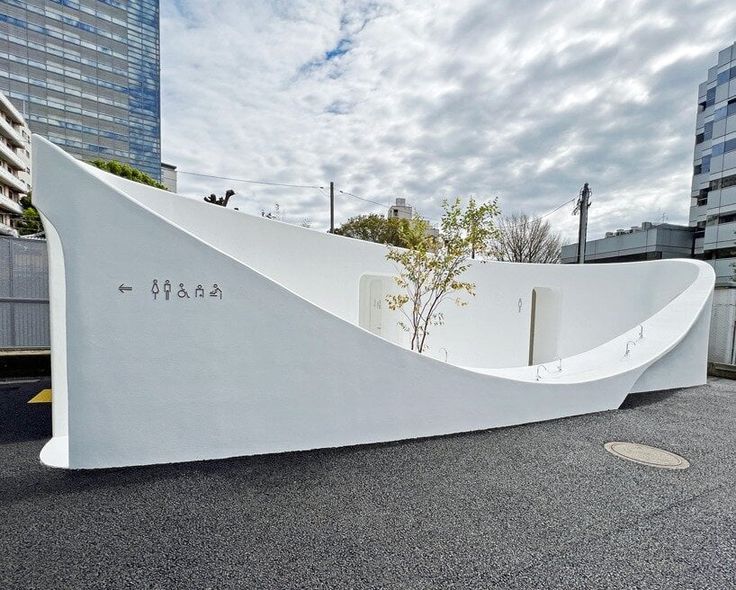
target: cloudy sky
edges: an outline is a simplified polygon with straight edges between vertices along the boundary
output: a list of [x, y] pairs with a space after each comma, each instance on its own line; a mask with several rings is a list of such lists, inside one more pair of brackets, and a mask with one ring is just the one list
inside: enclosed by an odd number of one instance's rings
[[[386, 205], [396, 197], [406, 197], [426, 218], [437, 219], [442, 198], [471, 195], [483, 200], [497, 196], [505, 213], [543, 214], [572, 198], [586, 180], [594, 190], [589, 236], [647, 221], [687, 222], [698, 83], [704, 80], [720, 49], [736, 41], [736, 13], [726, 0], [599, 1], [413, 0], [163, 0], [161, 17], [163, 157], [182, 171], [318, 187], [334, 182], [337, 189]], [[274, 187], [179, 174], [180, 192], [197, 195], [236, 189], [235, 207], [257, 214], [278, 202], [287, 222], [311, 218], [314, 228], [329, 226], [329, 203], [325, 189]], [[360, 213], [385, 212], [385, 207], [337, 192], [336, 223]], [[547, 218], [560, 232], [573, 237], [576, 222], [569, 204]]]

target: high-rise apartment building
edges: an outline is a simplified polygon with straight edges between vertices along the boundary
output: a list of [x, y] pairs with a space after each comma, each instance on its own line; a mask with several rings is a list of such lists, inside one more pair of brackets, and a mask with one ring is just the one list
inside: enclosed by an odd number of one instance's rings
[[161, 176], [160, 139], [159, 0], [0, 0], [0, 92], [4, 92], [24, 115], [32, 132], [40, 134], [81, 159], [114, 159], [131, 164], [158, 180]]
[[2, 93], [0, 93], [0, 235], [6, 235], [17, 236], [17, 231], [14, 229], [12, 219], [23, 213], [19, 198], [28, 192], [30, 179], [30, 132], [22, 115]]
[[736, 254], [736, 43], [719, 52], [717, 65], [709, 69], [707, 80], [700, 85], [699, 92], [694, 157], [694, 170], [691, 195], [690, 226], [696, 227], [694, 255], [710, 260], [715, 269], [718, 285], [734, 285]]

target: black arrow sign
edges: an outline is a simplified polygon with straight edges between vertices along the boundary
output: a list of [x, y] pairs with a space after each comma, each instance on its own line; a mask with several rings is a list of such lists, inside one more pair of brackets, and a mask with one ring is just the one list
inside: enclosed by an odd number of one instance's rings
[[133, 288], [130, 286], [125, 286], [125, 284], [123, 282], [118, 288], [121, 293], [125, 292], [126, 291], [132, 291]]

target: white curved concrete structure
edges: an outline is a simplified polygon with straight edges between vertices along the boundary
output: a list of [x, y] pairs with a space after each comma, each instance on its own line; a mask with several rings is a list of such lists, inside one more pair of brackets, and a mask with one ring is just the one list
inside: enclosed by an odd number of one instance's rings
[[395, 269], [384, 259], [385, 247], [249, 216], [120, 179], [80, 163], [39, 137], [34, 138], [34, 200], [42, 213], [49, 242], [52, 311], [53, 437], [40, 454], [44, 464], [68, 468], [92, 468], [186, 461], [397, 440], [519, 424], [617, 408], [630, 392], [704, 384], [713, 272], [708, 264], [692, 260], [577, 266], [490, 263], [473, 265], [466, 276], [477, 284], [477, 296], [466, 309], [446, 308], [447, 324], [431, 334], [430, 356], [407, 351], [393, 316], [380, 304]]

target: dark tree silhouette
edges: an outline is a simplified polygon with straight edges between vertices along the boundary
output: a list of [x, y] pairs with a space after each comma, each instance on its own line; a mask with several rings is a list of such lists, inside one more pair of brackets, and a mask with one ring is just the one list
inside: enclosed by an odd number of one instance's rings
[[499, 219], [497, 226], [499, 233], [497, 239], [491, 244], [490, 255], [497, 260], [509, 262], [542, 263], [558, 263], [560, 259], [561, 241], [560, 235], [553, 231], [548, 221], [544, 221], [538, 217], [531, 218], [524, 214], [516, 214]]

